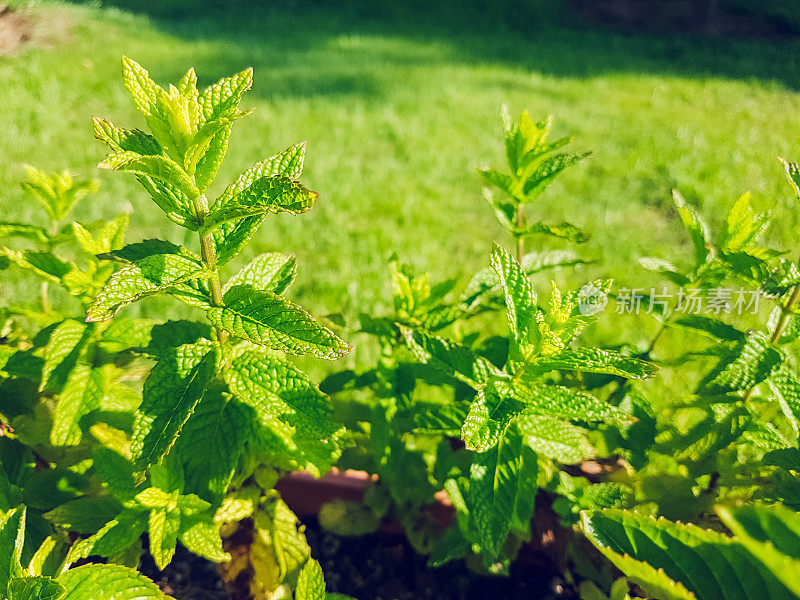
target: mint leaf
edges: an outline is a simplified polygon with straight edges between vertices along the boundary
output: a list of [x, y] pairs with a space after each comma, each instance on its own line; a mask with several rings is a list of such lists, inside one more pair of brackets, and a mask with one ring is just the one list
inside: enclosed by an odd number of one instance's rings
[[52, 391], [60, 389], [64, 384], [69, 374], [77, 362], [83, 347], [93, 329], [85, 324], [69, 319], [58, 324], [52, 331], [47, 344], [44, 349], [44, 361], [41, 382], [39, 387], [40, 391], [47, 389]]
[[[256, 164], [240, 175], [221, 195], [217, 200], [214, 206], [215, 210], [221, 210], [236, 196], [252, 185], [256, 180], [266, 177], [284, 177], [295, 179], [299, 177], [302, 171], [306, 145], [302, 143], [291, 147], [276, 155]], [[260, 226], [264, 219], [264, 215], [245, 218], [236, 222], [228, 222], [213, 231], [218, 264], [223, 265], [233, 258], [250, 239]]]
[[59, 600], [65, 594], [66, 590], [63, 586], [53, 579], [48, 577], [24, 577], [20, 578], [12, 579], [8, 588], [8, 596], [9, 600]]
[[697, 269], [706, 262], [711, 252], [710, 247], [708, 228], [701, 220], [697, 213], [677, 191], [673, 191], [673, 198], [675, 206], [684, 225], [689, 234], [694, 247], [695, 263]]
[[65, 383], [54, 412], [53, 423], [50, 434], [50, 442], [55, 446], [71, 446], [79, 444], [82, 438], [81, 419], [99, 408], [107, 390], [106, 372], [100, 369], [93, 369], [90, 365], [81, 363], [75, 366]]
[[225, 378], [232, 393], [239, 399], [247, 404], [258, 408], [258, 413], [267, 413], [278, 418], [298, 431], [313, 438], [332, 439], [337, 433], [340, 427], [331, 420], [332, 406], [330, 400], [306, 375], [284, 360], [276, 356], [253, 351], [245, 351], [231, 361], [230, 368], [225, 371]]
[[294, 280], [297, 272], [297, 262], [295, 256], [274, 252], [258, 255], [227, 282], [224, 291], [236, 285], [249, 285], [258, 290], [269, 291], [281, 295]]
[[[513, 524], [517, 524], [522, 516], [532, 511], [532, 500], [530, 493], [536, 486], [537, 463], [535, 454], [523, 444], [522, 438], [517, 432], [509, 430], [494, 449], [475, 455], [470, 470], [469, 490], [466, 498], [472, 520], [476, 528], [487, 568], [495, 568], [494, 563], [501, 557], [503, 545], [511, 530]], [[530, 509], [523, 507], [527, 502], [531, 503]]]
[[[186, 487], [207, 500], [214, 501], [224, 495], [232, 478], [244, 445], [250, 438], [251, 421], [254, 417], [252, 411], [242, 404], [231, 399], [212, 385], [184, 425], [176, 443], [185, 471]], [[206, 459], [210, 455], [215, 457], [213, 461]]]
[[506, 251], [496, 244], [492, 247], [491, 260], [491, 265], [500, 281], [504, 294], [509, 327], [515, 339], [519, 340], [524, 337], [534, 318], [537, 311], [536, 298], [530, 282], [519, 263]]
[[718, 362], [716, 366], [698, 383], [697, 393], [705, 395], [723, 394], [743, 390], [747, 390], [765, 380], [776, 371], [783, 361], [783, 354], [770, 343], [766, 334], [759, 332], [749, 332], [745, 339], [735, 343]]
[[523, 412], [515, 421], [515, 425], [523, 436], [527, 445], [534, 449], [537, 453], [564, 464], [576, 464], [593, 457], [597, 452], [588, 441], [586, 437], [586, 430], [554, 417]]
[[26, 515], [26, 508], [23, 506], [10, 510], [0, 517], [0, 592], [5, 590], [9, 582], [14, 578], [23, 576], [21, 561], [22, 550], [24, 542]]
[[222, 307], [211, 307], [206, 311], [213, 326], [226, 330], [236, 337], [296, 355], [311, 354], [319, 358], [336, 359], [351, 351], [351, 347], [327, 328], [319, 324], [304, 310], [283, 297], [268, 291], [258, 290], [248, 285], [236, 285], [225, 293]]
[[204, 521], [197, 521], [180, 533], [179, 538], [180, 542], [190, 551], [209, 560], [216, 562], [223, 562], [231, 559], [230, 555], [223, 550], [219, 529], [215, 524]]
[[292, 214], [300, 214], [309, 210], [316, 201], [319, 194], [310, 190], [297, 181], [284, 177], [262, 177], [241, 191], [233, 195], [225, 204], [213, 209], [200, 228], [200, 232], [209, 232], [228, 222], [250, 217], [260, 216], [269, 213], [288, 212]]
[[253, 75], [252, 67], [232, 76], [224, 78], [204, 90], [198, 97], [198, 102], [202, 112], [202, 118], [204, 122], [212, 121], [231, 109], [236, 108], [244, 94], [252, 87]]
[[461, 430], [461, 436], [467, 448], [477, 452], [485, 452], [497, 444], [504, 434], [509, 425], [525, 409], [525, 404], [509, 396], [499, 394], [491, 384], [479, 392], [477, 398], [471, 405]]
[[406, 343], [419, 361], [430, 365], [448, 375], [454, 377], [477, 390], [483, 387], [490, 376], [499, 374], [499, 370], [485, 358], [475, 355], [470, 349], [440, 337], [400, 325], [400, 330]]
[[217, 357], [215, 349], [208, 343], [183, 345], [161, 355], [144, 383], [142, 403], [135, 422], [131, 450], [136, 468], [143, 469], [159, 461], [170, 449], [178, 436], [183, 425], [188, 419], [215, 373]]
[[123, 566], [108, 564], [89, 564], [69, 570], [57, 577], [57, 581], [66, 589], [66, 595], [58, 600], [85, 600], [89, 598], [93, 600], [165, 600], [165, 596], [160, 591], [157, 586], [145, 577], [134, 570]]
[[523, 383], [516, 380], [497, 379], [493, 381], [494, 388], [500, 393], [511, 397], [524, 404], [526, 412], [552, 416], [563, 419], [613, 423], [618, 424], [629, 423], [635, 419], [615, 406], [603, 401], [579, 389], [560, 386], [551, 384]]
[[170, 563], [174, 555], [180, 529], [181, 520], [180, 513], [177, 509], [169, 510], [163, 508], [150, 510], [148, 523], [149, 545], [151, 554], [157, 567], [162, 570]]
[[158, 240], [149, 240], [145, 242], [130, 245], [116, 252], [112, 252], [109, 256], [125, 261], [127, 265], [115, 273], [95, 298], [87, 313], [87, 321], [102, 321], [110, 319], [123, 307], [142, 298], [155, 294], [187, 281], [208, 276], [208, 272], [199, 260], [180, 247]]
[[88, 538], [76, 542], [69, 553], [68, 560], [72, 562], [91, 556], [99, 556], [108, 557], [113, 556], [125, 550], [135, 544], [139, 544], [139, 538], [147, 527], [147, 514], [136, 510], [125, 509], [116, 518], [110, 521], [96, 533]]
[[657, 368], [651, 363], [622, 355], [616, 352], [593, 348], [577, 348], [564, 350], [556, 354], [534, 357], [530, 362], [527, 370], [531, 373], [543, 373], [558, 369], [615, 375], [631, 379], [641, 380], [654, 376], [657, 372]]
[[299, 574], [295, 594], [295, 600], [326, 600], [325, 585], [323, 573], [319, 563], [313, 559], [309, 559]]

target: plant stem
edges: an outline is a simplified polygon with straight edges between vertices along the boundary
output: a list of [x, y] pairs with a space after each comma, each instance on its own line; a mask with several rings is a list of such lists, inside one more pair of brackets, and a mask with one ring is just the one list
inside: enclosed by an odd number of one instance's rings
[[[521, 263], [524, 252], [524, 239], [522, 235], [515, 236], [516, 246], [516, 256], [517, 262]], [[520, 232], [524, 226], [525, 221], [521, 205], [517, 206], [515, 224]]]
[[51, 307], [49, 299], [49, 282], [43, 281], [40, 286], [41, 306], [43, 314], [50, 312]]
[[[199, 234], [201, 249], [201, 257], [204, 264], [212, 273], [210, 280], [211, 302], [213, 306], [222, 306], [223, 302], [222, 297], [222, 291], [220, 278], [216, 260], [216, 252], [213, 237], [211, 233]], [[208, 202], [203, 194], [195, 202], [198, 219], [201, 226], [204, 219], [208, 212]], [[219, 342], [223, 342], [227, 340], [227, 332], [219, 328], [215, 328], [216, 336]]]
[[[796, 284], [792, 289], [790, 296], [784, 305], [781, 305], [781, 314], [770, 337], [770, 343], [774, 344], [778, 342], [783, 334], [793, 311], [793, 309], [800, 299], [800, 284]], [[757, 386], [755, 385], [748, 389], [742, 400], [746, 403], [751, 399]]]
[[770, 339], [770, 343], [776, 343], [783, 334], [794, 307], [800, 299], [800, 284], [794, 286], [790, 296], [786, 304], [782, 306], [781, 315], [777, 323]]

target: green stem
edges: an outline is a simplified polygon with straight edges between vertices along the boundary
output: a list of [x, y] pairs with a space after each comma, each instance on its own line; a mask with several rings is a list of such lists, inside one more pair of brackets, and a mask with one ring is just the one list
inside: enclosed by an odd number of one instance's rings
[[51, 311], [51, 305], [49, 299], [49, 282], [45, 281], [42, 281], [40, 287], [41, 304], [42, 312], [46, 314]]
[[[522, 235], [515, 236], [516, 246], [516, 256], [517, 262], [521, 263], [525, 248], [524, 247], [524, 239]], [[516, 212], [515, 225], [520, 232], [523, 229], [525, 221], [521, 205], [518, 205]]]
[[[210, 280], [211, 302], [213, 306], [222, 306], [223, 303], [221, 282], [217, 265], [216, 251], [213, 237], [211, 233], [199, 234], [201, 249], [201, 257], [204, 264], [212, 273]], [[205, 217], [208, 213], [208, 204], [204, 194], [196, 199], [195, 203], [198, 220], [201, 228]], [[227, 332], [219, 328], [215, 328], [217, 338], [221, 343], [227, 340]]]

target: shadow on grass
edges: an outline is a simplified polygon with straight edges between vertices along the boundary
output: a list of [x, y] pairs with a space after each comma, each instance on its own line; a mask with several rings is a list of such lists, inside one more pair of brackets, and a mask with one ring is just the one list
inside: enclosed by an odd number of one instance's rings
[[[448, 63], [478, 65], [502, 64], [551, 76], [585, 78], [608, 73], [668, 75], [697, 78], [758, 79], [800, 91], [800, 38], [750, 39], [624, 34], [583, 22], [567, 9], [554, 9], [555, 3], [527, 0], [522, 2], [473, 0], [450, 4], [443, 0], [373, 3], [366, 0], [344, 0], [338, 3], [321, 0], [296, 0], [286, 3], [194, 0], [179, 1], [111, 0], [105, 3], [131, 12], [147, 14], [164, 32], [189, 40], [213, 40], [221, 44], [216, 54], [200, 57], [196, 64], [209, 81], [247, 63], [257, 68], [261, 78], [273, 76], [260, 90], [268, 96], [380, 95], [380, 84], [358, 68], [378, 64], [405, 66]], [[295, 67], [294, 76], [286, 77], [286, 67]]]

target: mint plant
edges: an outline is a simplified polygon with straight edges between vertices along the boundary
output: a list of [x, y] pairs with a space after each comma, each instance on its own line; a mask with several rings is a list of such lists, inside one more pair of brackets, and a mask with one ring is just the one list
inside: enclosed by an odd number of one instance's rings
[[[5, 337], [14, 343], [2, 346], [2, 381], [3, 507], [12, 541], [24, 512], [51, 529], [61, 551], [57, 570], [28, 570], [31, 577], [50, 576], [56, 583], [25, 580], [12, 585], [59, 597], [111, 598], [114, 568], [66, 570], [74, 562], [101, 556], [123, 569], [139, 564], [142, 533], [148, 532], [149, 551], [160, 570], [171, 562], [177, 543], [212, 561], [228, 562], [221, 535], [252, 527], [251, 557], [221, 571], [231, 582], [244, 571], [255, 598], [294, 597], [300, 599], [325, 597], [323, 581], [298, 522], [273, 488], [282, 471], [297, 469], [323, 474], [338, 457], [345, 430], [332, 420], [330, 400], [286, 356], [305, 354], [335, 360], [352, 348], [283, 294], [296, 276], [296, 258], [280, 253], [260, 254], [226, 281], [220, 271], [244, 249], [271, 212], [306, 213], [319, 195], [298, 182], [306, 147], [300, 143], [247, 169], [212, 202], [205, 195], [225, 156], [233, 123], [248, 114], [237, 107], [253, 81], [250, 69], [198, 91], [193, 69], [175, 86], [161, 89], [135, 61], [123, 59], [124, 81], [151, 132], [120, 128], [103, 119], [94, 119], [95, 135], [112, 149], [99, 167], [133, 174], [168, 218], [197, 235], [199, 252], [157, 238], [124, 245], [127, 214], [104, 225], [63, 224], [73, 203], [97, 188], [96, 182], [73, 181], [68, 174], [48, 176], [31, 169], [28, 190], [45, 205], [51, 224], [49, 228], [2, 222], [3, 231], [39, 245], [36, 250], [1, 250], [5, 265], [26, 268], [78, 298], [80, 319], [56, 309], [45, 287], [37, 311], [10, 308]], [[129, 304], [157, 294], [170, 295], [205, 314], [205, 320], [160, 322], [117, 316]], [[77, 240], [83, 251], [81, 266], [53, 253], [68, 236]], [[78, 587], [83, 596], [74, 596], [69, 584], [81, 570], [106, 590]], [[16, 320], [30, 315], [42, 329], [29, 337], [17, 332]], [[15, 588], [13, 599], [30, 598]], [[48, 541], [32, 536], [29, 545]]]
[[[49, 220], [46, 225], [2, 221], [0, 225], [6, 239], [17, 238], [20, 248], [0, 247], [4, 268], [34, 276], [41, 281], [40, 296], [36, 302], [3, 307], [3, 340], [0, 350], [0, 553], [6, 560], [7, 569], [0, 571], [0, 596], [13, 600], [105, 598], [134, 589], [143, 598], [164, 598], [156, 586], [126, 566], [87, 565], [68, 571], [74, 559], [69, 535], [95, 532], [121, 505], [104, 493], [98, 458], [107, 455], [129, 432], [140, 396], [135, 387], [140, 371], [124, 350], [136, 338], [132, 333], [152, 324], [131, 318], [114, 325], [85, 323], [85, 312], [116, 270], [116, 263], [102, 258], [103, 254], [123, 247], [128, 215], [88, 225], [67, 221], [74, 204], [98, 190], [98, 180], [77, 180], [67, 172], [49, 175], [27, 166], [29, 180], [23, 184], [30, 199], [41, 203]], [[135, 537], [125, 544], [132, 547]], [[118, 476], [111, 470], [111, 481]]]
[[[122, 528], [127, 539], [138, 536], [146, 522], [150, 534], [151, 552], [160, 568], [170, 561], [177, 537], [189, 548], [215, 561], [224, 559], [213, 507], [221, 508], [228, 488], [242, 484], [261, 463], [270, 468], [303, 468], [319, 473], [325, 471], [336, 458], [343, 429], [331, 419], [330, 401], [286, 356], [307, 354], [333, 360], [349, 352], [350, 346], [282, 294], [295, 276], [295, 258], [280, 254], [259, 255], [226, 282], [220, 270], [242, 251], [270, 213], [301, 214], [311, 209], [319, 195], [296, 181], [302, 170], [305, 147], [302, 143], [252, 166], [230, 184], [213, 203], [205, 195], [225, 156], [233, 124], [249, 113], [238, 108], [242, 96], [252, 85], [252, 69], [222, 80], [200, 92], [192, 69], [176, 85], [164, 90], [135, 61], [124, 58], [124, 82], [152, 133], [118, 127], [103, 119], [94, 119], [95, 135], [112, 149], [99, 167], [134, 174], [168, 219], [197, 234], [199, 253], [163, 240], [151, 239], [128, 245], [107, 255], [122, 265], [94, 300], [86, 315], [89, 322], [106, 322], [128, 304], [156, 294], [167, 294], [205, 313], [205, 322], [173, 321], [156, 326], [141, 352], [156, 361], [144, 384], [130, 445], [133, 472], [147, 472], [151, 485], [143, 490], [124, 488], [126, 511], [86, 542], [92, 548], [79, 553], [110, 554], [105, 540], [119, 538], [116, 529]], [[252, 506], [256, 528], [284, 526], [297, 537], [295, 517], [280, 520], [260, 507], [262, 500], [274, 506], [275, 498], [263, 497]], [[295, 581], [309, 554], [305, 552], [291, 571], [285, 571], [272, 588]], [[262, 484], [271, 477], [265, 475], [256, 480]], [[278, 554], [272, 561], [285, 563]]]
[[[426, 276], [416, 276], [408, 266], [392, 261], [395, 314], [379, 319], [361, 316], [362, 331], [377, 336], [383, 352], [378, 366], [366, 372], [334, 375], [322, 384], [327, 391], [371, 387], [379, 398], [368, 408], [369, 438], [364, 440], [371, 461], [343, 458], [343, 466], [377, 471], [381, 483], [366, 498], [380, 517], [386, 509], [386, 495], [406, 524], [412, 540], [419, 537], [420, 505], [434, 501], [435, 492], [444, 488], [457, 513], [456, 524], [443, 534], [428, 531], [417, 547], [431, 554], [430, 562], [437, 565], [477, 550], [491, 572], [505, 572], [521, 541], [528, 539], [537, 489], [553, 479], [559, 461], [570, 465], [594, 455], [586, 431], [606, 422], [627, 423], [635, 419], [629, 413], [582, 389], [579, 374], [595, 373], [638, 380], [653, 376], [653, 365], [610, 349], [575, 346], [575, 339], [596, 317], [581, 314], [578, 291], [562, 292], [552, 283], [548, 301], [540, 302], [528, 276], [559, 266], [571, 266], [586, 262], [570, 251], [524, 254], [523, 238], [540, 233], [584, 241], [577, 228], [566, 223], [556, 226], [527, 222], [522, 208], [536, 199], [559, 173], [586, 155], [554, 153], [569, 142], [568, 137], [548, 144], [550, 118], [536, 125], [525, 111], [517, 125], [506, 121], [506, 148], [510, 174], [488, 169], [480, 175], [504, 195], [485, 194], [509, 232], [521, 261], [496, 244], [491, 252], [490, 266], [474, 276], [456, 301], [448, 300], [456, 281], [431, 284]], [[509, 330], [507, 337], [492, 336], [482, 339], [480, 330], [464, 333], [469, 324], [501, 312]], [[610, 280], [591, 282], [600, 292], [609, 292]], [[463, 447], [447, 441], [459, 437]]]

